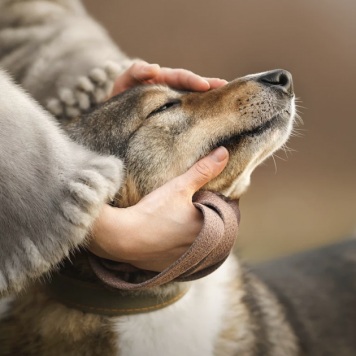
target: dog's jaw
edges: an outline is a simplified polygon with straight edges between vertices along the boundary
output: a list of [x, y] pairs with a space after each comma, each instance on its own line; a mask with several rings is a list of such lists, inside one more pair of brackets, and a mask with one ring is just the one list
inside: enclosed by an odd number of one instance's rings
[[241, 174], [237, 178], [229, 188], [223, 191], [223, 194], [233, 199], [237, 199], [241, 197], [247, 190], [250, 185], [251, 179], [251, 175], [255, 168], [272, 155], [276, 151], [280, 148], [285, 144], [292, 133], [296, 110], [295, 107], [295, 97], [292, 97], [291, 104], [289, 109], [290, 115], [289, 113], [288, 123], [282, 132], [278, 129], [270, 134], [271, 139], [269, 141], [271, 145], [260, 154], [256, 155], [255, 159], [252, 159]]

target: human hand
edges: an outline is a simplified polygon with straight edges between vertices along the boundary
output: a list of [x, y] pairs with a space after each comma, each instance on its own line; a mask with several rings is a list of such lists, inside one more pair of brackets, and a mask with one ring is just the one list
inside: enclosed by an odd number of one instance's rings
[[226, 84], [226, 80], [215, 78], [204, 78], [190, 71], [182, 69], [162, 68], [157, 64], [149, 64], [144, 61], [137, 61], [116, 79], [111, 97], [115, 96], [136, 85], [155, 84], [165, 84], [173, 88], [177, 89], [195, 91], [204, 91], [216, 88]]
[[192, 204], [192, 196], [199, 189], [222, 172], [228, 161], [228, 152], [225, 147], [220, 147], [196, 163], [184, 174], [170, 181], [143, 198], [140, 202], [133, 206], [125, 209], [114, 208], [106, 205], [103, 209], [93, 228], [93, 237], [89, 245], [89, 250], [100, 257], [116, 261], [128, 263], [142, 269], [160, 272], [169, 267], [185, 253], [197, 237], [203, 225], [203, 214]]

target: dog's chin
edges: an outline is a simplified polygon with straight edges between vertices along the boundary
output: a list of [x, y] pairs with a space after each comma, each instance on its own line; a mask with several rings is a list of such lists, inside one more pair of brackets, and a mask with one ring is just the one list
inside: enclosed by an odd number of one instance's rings
[[216, 148], [222, 146], [226, 146], [229, 150], [229, 147], [235, 147], [247, 139], [258, 138], [273, 131], [278, 129], [278, 122], [282, 116], [276, 115], [270, 119], [262, 124], [254, 126], [250, 128], [229, 136], [218, 139], [209, 149], [209, 152]]
[[203, 187], [204, 189], [217, 191], [232, 199], [239, 199], [248, 189], [252, 172], [259, 165], [284, 144], [288, 138], [290, 130], [288, 127], [293, 117], [287, 119], [281, 115], [276, 115], [263, 124], [249, 130], [246, 130], [236, 135], [221, 139], [215, 147], [223, 146], [228, 149], [230, 157], [228, 167], [215, 179]]

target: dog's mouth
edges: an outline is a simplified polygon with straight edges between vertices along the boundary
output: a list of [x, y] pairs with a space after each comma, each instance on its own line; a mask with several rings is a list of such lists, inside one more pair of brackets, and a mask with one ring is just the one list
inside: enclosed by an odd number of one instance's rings
[[248, 130], [243, 131], [235, 135], [219, 140], [214, 146], [214, 148], [221, 146], [227, 146], [239, 144], [242, 139], [248, 137], [253, 138], [251, 137], [256, 137], [261, 135], [268, 130], [272, 128], [276, 125], [278, 118], [279, 115], [275, 115], [277, 116], [274, 116], [266, 122], [260, 125]]

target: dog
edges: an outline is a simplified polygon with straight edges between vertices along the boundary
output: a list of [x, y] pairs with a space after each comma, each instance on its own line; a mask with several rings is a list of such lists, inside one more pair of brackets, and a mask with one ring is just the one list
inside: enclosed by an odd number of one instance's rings
[[[344, 243], [273, 262], [248, 270], [234, 254], [216, 272], [198, 281], [181, 283], [176, 282], [142, 291], [121, 291], [120, 297], [136, 299], [163, 298], [177, 283], [187, 290], [181, 298], [163, 309], [131, 315], [109, 316], [98, 313], [83, 312], [58, 301], [40, 282], [10, 303], [6, 316], [0, 321], [0, 355], [71, 355], [174, 356], [178, 355], [255, 356], [316, 356], [327, 355], [350, 356], [356, 354], [356, 280], [356, 243], [351, 240]], [[223, 145], [229, 150], [230, 161], [222, 173], [203, 188], [220, 192], [233, 199], [239, 198], [248, 187], [253, 169], [286, 142], [292, 130], [295, 113], [293, 82], [289, 72], [282, 70], [275, 70], [234, 80], [225, 86], [203, 93], [177, 91], [161, 85], [143, 86], [136, 87], [115, 97], [86, 114], [72, 120], [66, 127], [68, 134], [75, 140], [100, 153], [116, 155], [124, 160], [126, 165], [126, 180], [114, 204], [119, 207], [127, 207], [136, 203], [148, 193], [185, 171], [198, 160], [216, 147]], [[62, 269], [79, 281], [89, 281], [99, 286], [102, 282], [98, 280], [89, 267], [84, 251], [77, 254], [72, 263], [66, 262]], [[108, 290], [107, 295], [115, 292]]]
[[[0, 356], [16, 355], [75, 356], [85, 355], [158, 356], [194, 355], [215, 356], [323, 356], [327, 355], [350, 356], [356, 355], [356, 289], [355, 280], [356, 242], [350, 240], [342, 243], [249, 268], [233, 253], [215, 273], [194, 282], [174, 283], [142, 291], [116, 291], [104, 288], [89, 266], [85, 250], [61, 266], [61, 273], [72, 278], [54, 291], [44, 283], [36, 283], [19, 296], [0, 301]], [[0, 35], [0, 65], [13, 74], [16, 80], [65, 124], [72, 117], [65, 129], [73, 139], [96, 151], [121, 157], [126, 162], [126, 180], [114, 203], [118, 207], [131, 206], [152, 190], [187, 170], [193, 163], [219, 145], [226, 146], [230, 154], [229, 164], [221, 174], [202, 189], [220, 191], [234, 200], [247, 190], [253, 169], [284, 143], [292, 130], [295, 112], [292, 78], [288, 72], [280, 70], [238, 79], [221, 88], [204, 93], [179, 92], [163, 86], [136, 87], [81, 116], [80, 112], [100, 102], [110, 94], [115, 76], [132, 63], [112, 42], [101, 27], [87, 15], [78, 0], [0, 0], [0, 20], [3, 26]], [[156, 307], [147, 313], [142, 312], [125, 315], [106, 315], [101, 307], [101, 312], [84, 312], [76, 305], [71, 307], [62, 297], [76, 291], [81, 295], [83, 285], [89, 285], [88, 297], [98, 294], [104, 304], [132, 301], [146, 302], [154, 298]], [[107, 60], [120, 62], [119, 67], [99, 67]], [[147, 277], [137, 273], [124, 277], [138, 281]], [[96, 67], [86, 80], [76, 80]], [[59, 91], [63, 87], [76, 89], [73, 91]], [[56, 97], [54, 101], [47, 102], [48, 95]], [[168, 299], [173, 290], [175, 297]]]

